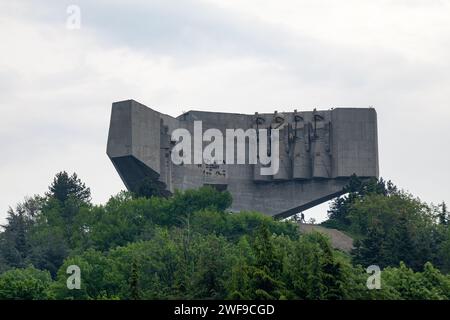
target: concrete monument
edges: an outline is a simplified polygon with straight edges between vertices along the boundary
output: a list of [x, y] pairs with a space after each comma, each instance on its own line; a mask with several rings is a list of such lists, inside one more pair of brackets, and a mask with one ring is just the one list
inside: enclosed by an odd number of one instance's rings
[[[128, 189], [134, 191], [145, 178], [153, 179], [168, 196], [177, 189], [183, 190], [209, 185], [220, 190], [228, 190], [233, 196], [232, 211], [252, 210], [259, 211], [277, 218], [284, 218], [302, 211], [341, 195], [351, 175], [355, 174], [360, 177], [378, 177], [377, 115], [373, 108], [337, 108], [330, 110], [279, 112], [268, 114], [243, 114], [196, 111], [189, 111], [175, 118], [153, 110], [133, 100], [113, 102], [107, 149], [107, 153]], [[217, 129], [224, 134], [231, 129], [255, 129], [257, 141], [268, 141], [269, 149], [262, 152], [278, 156], [277, 170], [271, 175], [261, 174], [264, 164], [247, 162], [240, 164], [225, 157], [225, 149], [230, 141], [223, 143], [224, 153], [223, 160], [210, 163], [185, 163], [175, 164], [172, 160], [172, 152], [177, 143], [172, 136], [174, 130], [182, 128], [195, 135], [198, 123], [201, 123], [201, 136], [209, 129]], [[251, 152], [251, 136], [244, 141], [247, 161]], [[277, 130], [279, 143], [274, 144], [270, 137], [272, 128]], [[198, 153], [193, 145], [192, 156], [198, 159]], [[200, 146], [205, 147], [209, 142], [202, 141]], [[237, 152], [233, 152], [235, 161]], [[231, 147], [236, 151], [237, 145]]]

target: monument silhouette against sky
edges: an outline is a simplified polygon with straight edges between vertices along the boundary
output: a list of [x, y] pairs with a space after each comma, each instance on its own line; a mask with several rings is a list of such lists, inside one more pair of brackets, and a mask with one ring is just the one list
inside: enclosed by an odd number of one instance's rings
[[[336, 108], [329, 110], [298, 111], [246, 114], [194, 111], [186, 112], [176, 118], [163, 114], [133, 100], [113, 102], [107, 149], [107, 153], [128, 190], [136, 190], [144, 179], [152, 179], [168, 196], [177, 189], [184, 190], [209, 185], [220, 190], [228, 190], [233, 197], [232, 212], [245, 210], [258, 211], [277, 218], [284, 218], [315, 206], [343, 194], [343, 189], [353, 174], [362, 177], [378, 177], [377, 115], [374, 108]], [[194, 121], [201, 121], [203, 132], [211, 128], [219, 129], [225, 138], [226, 129], [265, 129], [279, 129], [279, 169], [275, 175], [261, 175], [261, 164], [244, 164], [212, 163], [175, 165], [171, 159], [171, 152], [176, 143], [170, 138], [174, 129], [185, 128], [194, 135]], [[246, 155], [250, 147], [246, 139]]]

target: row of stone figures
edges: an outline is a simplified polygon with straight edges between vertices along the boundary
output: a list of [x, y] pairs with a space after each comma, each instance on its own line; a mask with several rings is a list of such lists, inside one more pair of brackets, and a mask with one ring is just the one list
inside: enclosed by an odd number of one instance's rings
[[[315, 178], [331, 178], [331, 122], [325, 120], [323, 116], [314, 112], [311, 120], [306, 120], [299, 114], [295, 112], [293, 115], [288, 117], [276, 112], [271, 120], [267, 121], [266, 117], [255, 115], [253, 125], [257, 133], [257, 139], [259, 140], [259, 129], [268, 129], [266, 134], [270, 134], [270, 129], [279, 129], [279, 171], [274, 175], [261, 175], [261, 165], [259, 162], [253, 166], [253, 177], [255, 181], [289, 180], [294, 179], [303, 180]], [[170, 161], [170, 155], [172, 146], [170, 134], [167, 126], [161, 123], [160, 139], [161, 151], [160, 168], [162, 180], [169, 184], [171, 180], [172, 168]], [[210, 179], [223, 181], [226, 177], [226, 165], [221, 164], [219, 169], [222, 174], [215, 174]], [[267, 153], [271, 153], [270, 137], [266, 137], [269, 144]], [[209, 176], [208, 172], [203, 172], [203, 175]]]
[[258, 129], [279, 129], [279, 153], [280, 157], [278, 173], [272, 176], [261, 175], [261, 163], [254, 165], [254, 180], [258, 181], [299, 179], [300, 180], [316, 178], [331, 178], [331, 122], [325, 120], [324, 117], [314, 112], [311, 122], [306, 120], [298, 113], [294, 113], [293, 117], [293, 121], [287, 121], [285, 117], [281, 114], [275, 113], [272, 121], [267, 124], [265, 118], [255, 114], [254, 126], [259, 134]]

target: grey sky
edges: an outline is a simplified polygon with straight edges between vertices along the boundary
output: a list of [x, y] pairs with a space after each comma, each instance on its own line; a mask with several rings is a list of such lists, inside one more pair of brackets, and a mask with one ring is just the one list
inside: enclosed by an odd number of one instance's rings
[[[263, 1], [259, 0], [115, 1], [0, 1], [0, 134], [2, 155], [0, 159], [0, 222], [5, 218], [7, 207], [21, 201], [25, 196], [44, 193], [55, 173], [61, 170], [74, 171], [91, 187], [94, 202], [101, 204], [124, 187], [105, 153], [111, 102], [131, 98], [174, 116], [190, 109], [247, 113], [346, 106], [374, 106], [378, 113], [380, 174], [428, 202], [450, 200], [449, 144], [450, 94], [450, 1], [375, 1], [357, 0]], [[66, 9], [72, 3], [81, 8], [81, 30], [68, 30], [65, 26], [67, 16]], [[306, 216], [324, 219], [326, 206], [319, 206]]]

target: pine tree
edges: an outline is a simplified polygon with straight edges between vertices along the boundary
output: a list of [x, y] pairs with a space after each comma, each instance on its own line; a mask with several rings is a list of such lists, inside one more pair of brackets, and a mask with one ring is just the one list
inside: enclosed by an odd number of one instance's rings
[[130, 298], [133, 300], [140, 300], [141, 296], [140, 297], [139, 278], [139, 269], [137, 261], [134, 259], [131, 266], [131, 274], [129, 284], [130, 282]]
[[446, 204], [447, 203], [443, 202], [439, 205], [440, 210], [438, 214], [438, 216], [439, 224], [444, 225], [448, 225], [449, 219]]
[[278, 262], [275, 258], [274, 249], [273, 245], [271, 241], [271, 236], [269, 231], [267, 225], [263, 223], [257, 229], [254, 241], [254, 249], [256, 257], [256, 266], [262, 269], [264, 269], [270, 272], [275, 272], [278, 266]]
[[362, 240], [357, 242], [357, 246], [352, 252], [353, 260], [356, 264], [360, 264], [365, 267], [375, 264], [376, 265], [385, 266], [385, 258], [383, 242], [384, 242], [384, 233], [380, 226], [373, 226], [368, 229], [367, 236]]
[[1, 234], [0, 251], [1, 260], [10, 266], [15, 267], [21, 267], [25, 265], [31, 249], [31, 245], [29, 235], [31, 229], [35, 223], [35, 219], [41, 209], [43, 202], [42, 198], [38, 196], [31, 198], [26, 198], [24, 202], [17, 204], [15, 210], [9, 207], [7, 219], [7, 224], [3, 225], [3, 233]]
[[29, 247], [27, 239], [27, 223], [22, 212], [16, 212], [10, 208], [8, 212], [7, 224], [3, 226], [4, 230], [2, 234], [3, 241], [1, 242], [0, 253], [8, 265], [12, 267], [25, 267], [25, 259], [28, 255]]
[[48, 196], [58, 200], [59, 202], [64, 203], [71, 197], [85, 203], [90, 203], [91, 197], [90, 188], [86, 187], [84, 183], [79, 179], [76, 173], [74, 173], [70, 177], [67, 172], [63, 171], [56, 174], [52, 184], [49, 188]]
[[250, 289], [252, 296], [252, 298], [260, 300], [266, 300], [278, 298], [280, 294], [279, 290], [282, 285], [277, 279], [281, 271], [281, 262], [277, 259], [269, 230], [266, 223], [262, 223], [256, 231], [253, 243], [253, 250], [256, 258], [255, 265], [250, 268]]
[[404, 261], [408, 265], [414, 267], [421, 267], [421, 263], [416, 263], [413, 258], [417, 256], [415, 253], [415, 248], [409, 227], [407, 218], [405, 214], [401, 214], [395, 235], [396, 235], [395, 244], [397, 248], [397, 254], [396, 261]]

